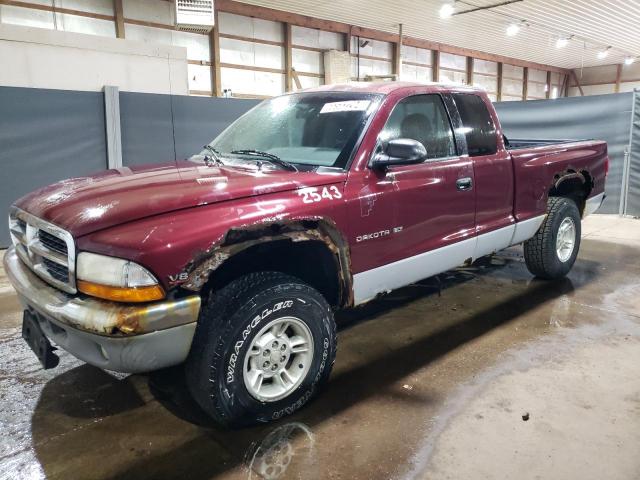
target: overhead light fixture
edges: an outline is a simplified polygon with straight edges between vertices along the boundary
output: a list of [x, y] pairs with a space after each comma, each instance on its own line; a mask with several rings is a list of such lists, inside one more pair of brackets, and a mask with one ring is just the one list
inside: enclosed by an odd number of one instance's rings
[[507, 36], [514, 36], [518, 34], [520, 30], [520, 24], [517, 24], [513, 23], [515, 24], [511, 24], [506, 28], [506, 32]]
[[604, 59], [608, 56], [610, 47], [605, 48], [607, 49], [602, 50], [597, 53], [597, 58], [600, 59]]
[[439, 11], [440, 18], [446, 19], [451, 17], [454, 13], [455, 12], [455, 8], [453, 3], [447, 3], [443, 4]]
[[625, 65], [630, 65], [634, 63], [636, 58], [628, 56], [624, 60]]
[[560, 49], [565, 47], [567, 46], [569, 42], [569, 38], [565, 37], [561, 37], [557, 39], [556, 44], [556, 48]]

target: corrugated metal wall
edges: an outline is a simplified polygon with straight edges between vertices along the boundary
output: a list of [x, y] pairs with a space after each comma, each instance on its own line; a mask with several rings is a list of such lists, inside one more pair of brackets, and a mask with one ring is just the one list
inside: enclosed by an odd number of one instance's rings
[[631, 137], [629, 145], [629, 156], [627, 170], [625, 177], [627, 184], [625, 201], [623, 202], [624, 214], [633, 216], [640, 217], [640, 91], [635, 91], [633, 101], [634, 105], [633, 110], [632, 128]]
[[[18, 198], [35, 189], [63, 179], [91, 174], [107, 168], [104, 98], [102, 92], [87, 92], [9, 87], [0, 87], [0, 169], [0, 215], [5, 216], [10, 205]], [[244, 100], [120, 92], [120, 111], [122, 146], [122, 158], [124, 166], [171, 161], [187, 157], [200, 151], [202, 146], [214, 138], [234, 120], [256, 104], [259, 100]], [[7, 222], [0, 219], [0, 248], [8, 246], [10, 242]]]

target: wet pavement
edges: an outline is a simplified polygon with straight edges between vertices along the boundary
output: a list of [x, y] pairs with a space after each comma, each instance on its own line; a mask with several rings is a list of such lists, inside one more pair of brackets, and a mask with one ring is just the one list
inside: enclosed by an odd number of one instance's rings
[[339, 345], [337, 361], [327, 389], [303, 410], [274, 424], [227, 432], [212, 425], [193, 403], [185, 389], [180, 367], [147, 375], [118, 377], [82, 363], [63, 352], [59, 367], [45, 372], [20, 337], [20, 306], [0, 270], [0, 478], [187, 478], [191, 479], [298, 478], [305, 479], [470, 478], [640, 478], [640, 221], [593, 215], [586, 221], [580, 257], [568, 278], [554, 282], [535, 281], [526, 270], [520, 248], [510, 249], [471, 267], [458, 269], [399, 291], [359, 309], [339, 314]]

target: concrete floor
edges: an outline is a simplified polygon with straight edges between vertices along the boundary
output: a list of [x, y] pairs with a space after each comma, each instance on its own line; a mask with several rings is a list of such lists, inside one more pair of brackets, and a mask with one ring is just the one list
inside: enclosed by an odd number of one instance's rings
[[640, 473], [640, 221], [599, 215], [586, 219], [580, 256], [568, 278], [552, 283], [533, 280], [524, 266], [520, 248], [513, 248], [481, 264], [443, 274], [441, 295], [435, 279], [427, 280], [360, 309], [340, 314], [339, 352], [331, 383], [319, 398], [296, 415], [270, 425], [236, 431], [223, 431], [213, 426], [193, 404], [185, 390], [179, 368], [120, 379], [63, 354], [59, 368], [45, 372], [20, 338], [20, 307], [1, 270], [0, 273], [0, 478], [181, 478], [428, 479], [638, 479]]

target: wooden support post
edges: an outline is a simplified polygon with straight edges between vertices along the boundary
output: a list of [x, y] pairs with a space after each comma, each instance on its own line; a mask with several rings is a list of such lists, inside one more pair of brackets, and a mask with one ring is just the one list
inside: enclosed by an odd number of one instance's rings
[[395, 44], [394, 55], [394, 66], [393, 71], [396, 80], [400, 80], [401, 73], [402, 69], [402, 53], [403, 31], [403, 24], [399, 24], [399, 31], [398, 40]]
[[292, 91], [292, 29], [291, 24], [287, 23], [283, 23], [284, 33], [285, 62], [285, 92], [289, 92]]
[[211, 69], [211, 74], [212, 96], [218, 97], [222, 96], [221, 78], [219, 32], [219, 26], [218, 11], [216, 7], [214, 14], [214, 27], [209, 34], [210, 57]]
[[295, 69], [296, 68], [291, 68], [291, 72], [292, 78], [298, 90], [302, 89], [302, 87], [298, 74]]
[[502, 101], [503, 79], [503, 63], [499, 61], [498, 65], [497, 74], [498, 75], [497, 82], [497, 101]]
[[113, 0], [113, 4], [114, 16], [116, 35], [117, 38], [125, 38], [125, 28], [123, 10], [123, 0]]
[[473, 78], [474, 62], [474, 58], [472, 57], [467, 57], [466, 62], [466, 83], [469, 85], [473, 85]]
[[619, 93], [620, 91], [621, 82], [622, 70], [622, 64], [618, 64], [620, 65], [617, 65], [616, 79], [614, 93]]
[[440, 52], [437, 50], [433, 50], [432, 53], [432, 81], [434, 82], [438, 82], [439, 80], [439, 72], [440, 56]]
[[551, 81], [551, 72], [549, 71], [547, 71], [546, 82], [546, 99], [552, 98], [551, 97], [551, 93], [552, 88]]
[[526, 102], [528, 95], [528, 67], [524, 67], [523, 77], [522, 100]]
[[351, 47], [352, 41], [351, 28], [352, 28], [350, 25], [348, 32], [344, 34], [344, 51], [351, 53]]
[[558, 96], [568, 97], [569, 95], [569, 76], [564, 74], [561, 89]]
[[572, 77], [576, 84], [576, 85], [578, 88], [581, 96], [584, 96], [584, 92], [576, 75], [574, 70], [572, 70], [571, 73]]

